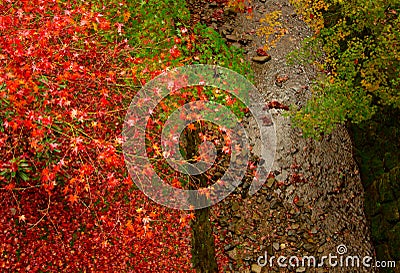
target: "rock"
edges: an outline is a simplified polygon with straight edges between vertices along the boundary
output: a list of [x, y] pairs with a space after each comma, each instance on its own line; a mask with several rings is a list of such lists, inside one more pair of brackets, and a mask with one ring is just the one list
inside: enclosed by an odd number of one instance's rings
[[228, 257], [233, 260], [237, 260], [238, 259], [238, 255], [237, 250], [235, 247], [234, 249], [227, 252]]
[[210, 3], [209, 6], [209, 7], [213, 8], [217, 7], [217, 3], [214, 1]]
[[224, 14], [225, 16], [234, 15], [237, 13], [235, 9], [232, 7], [225, 7], [224, 10]]
[[277, 251], [279, 251], [280, 247], [279, 243], [275, 243], [277, 242], [273, 243], [273, 248]]
[[280, 205], [278, 201], [277, 200], [273, 200], [270, 205], [270, 209], [274, 209], [278, 208], [279, 204]]
[[314, 245], [307, 243], [303, 245], [303, 249], [304, 249], [309, 252], [312, 252], [314, 249]]
[[299, 207], [303, 207], [304, 205], [304, 201], [302, 200], [300, 200], [295, 204]]
[[232, 44], [232, 46], [237, 48], [241, 48], [241, 44], [236, 42]]
[[260, 215], [256, 212], [254, 212], [252, 216], [252, 219], [258, 221], [261, 219]]
[[311, 230], [312, 235], [313, 234], [316, 234], [318, 231], [314, 226]]
[[307, 271], [306, 270], [306, 268], [304, 267], [298, 267], [296, 270], [296, 272], [300, 272], [299, 273]]
[[241, 219], [242, 217], [241, 213], [239, 212], [241, 211], [236, 211], [238, 212], [234, 214], [233, 217], [237, 219]]
[[257, 273], [261, 273], [262, 267], [257, 264], [252, 264], [251, 268], [251, 272]]
[[294, 229], [298, 229], [300, 225], [296, 223], [292, 225], [291, 228]]
[[286, 247], [286, 246], [283, 242], [281, 245], [280, 243], [280, 248], [283, 249], [287, 248]]
[[229, 33], [227, 29], [222, 29], [221, 32], [223, 36], [229, 35], [230, 33], [230, 31]]
[[[273, 256], [274, 255], [273, 246], [272, 245], [268, 245], [267, 248], [267, 253], [269, 256]], [[279, 247], [279, 244], [278, 245]]]
[[272, 187], [275, 182], [275, 178], [270, 177], [272, 178], [268, 178], [266, 184], [267, 187], [270, 188]]
[[288, 233], [287, 231], [288, 236], [294, 236], [295, 234], [296, 233], [292, 230], [288, 230]]
[[249, 35], [245, 35], [239, 42], [243, 44], [244, 45], [248, 45], [252, 40], [253, 42], [253, 38]]
[[239, 210], [240, 206], [238, 202], [233, 202], [232, 205], [232, 210], [235, 211]]
[[235, 246], [230, 244], [228, 244], [224, 246], [224, 250], [226, 251], [230, 251], [230, 250], [234, 249]]
[[237, 42], [239, 39], [234, 35], [233, 35], [229, 34], [231, 35], [226, 35], [225, 38], [229, 41]]
[[294, 185], [290, 185], [286, 190], [287, 195], [288, 195], [292, 194], [295, 189]]
[[271, 60], [271, 56], [269, 55], [267, 56], [256, 56], [252, 57], [252, 61], [259, 63], [264, 63], [270, 60]]
[[221, 226], [221, 227], [225, 227], [228, 226], [228, 217], [224, 216], [220, 218], [219, 222]]

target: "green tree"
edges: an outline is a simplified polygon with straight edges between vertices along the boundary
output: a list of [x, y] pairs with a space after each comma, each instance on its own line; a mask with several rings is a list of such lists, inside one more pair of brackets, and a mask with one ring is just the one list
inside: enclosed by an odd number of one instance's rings
[[[305, 135], [318, 138], [323, 133], [330, 133], [337, 125], [349, 122], [355, 124], [371, 119], [380, 107], [387, 107], [400, 108], [400, 82], [399, 71], [400, 55], [399, 50], [400, 26], [399, 22], [400, 2], [393, 0], [380, 0], [376, 1], [362, 0], [351, 1], [333, 0], [326, 0], [324, 5], [312, 6], [308, 11], [301, 8], [302, 1], [291, 1], [300, 9], [302, 14], [310, 12], [310, 17], [323, 22], [323, 26], [310, 24], [314, 29], [315, 35], [305, 41], [302, 49], [291, 54], [289, 59], [293, 62], [306, 62], [318, 64], [323, 72], [312, 88], [312, 97], [302, 109], [292, 109], [291, 114], [295, 125], [301, 128]], [[303, 7], [308, 7], [304, 3]]]

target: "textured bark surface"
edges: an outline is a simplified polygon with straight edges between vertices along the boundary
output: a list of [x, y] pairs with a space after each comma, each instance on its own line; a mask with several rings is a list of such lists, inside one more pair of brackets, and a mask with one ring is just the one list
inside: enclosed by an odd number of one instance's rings
[[[201, 209], [195, 211], [195, 219], [191, 221], [192, 235], [191, 241], [192, 243], [192, 263], [197, 273], [213, 273], [218, 272], [218, 268], [215, 256], [215, 247], [213, 233], [210, 221], [210, 207]], [[186, 130], [184, 145], [185, 145], [186, 159], [193, 164], [195, 162], [194, 158], [198, 153], [198, 148], [201, 142], [197, 131]], [[207, 186], [207, 178], [203, 175], [190, 176], [189, 189], [194, 190]]]

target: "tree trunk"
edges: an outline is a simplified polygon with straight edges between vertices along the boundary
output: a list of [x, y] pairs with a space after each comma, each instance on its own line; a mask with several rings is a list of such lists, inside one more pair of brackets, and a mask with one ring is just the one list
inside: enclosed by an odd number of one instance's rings
[[[192, 243], [192, 260], [193, 268], [199, 273], [218, 273], [218, 268], [215, 256], [215, 247], [211, 223], [209, 219], [210, 211], [210, 207], [201, 209], [195, 210], [195, 219], [191, 221], [192, 235], [191, 241]], [[194, 163], [195, 162], [194, 158], [198, 152], [198, 148], [201, 143], [197, 130], [186, 130], [185, 138], [186, 138], [185, 148], [186, 154], [186, 159], [190, 162]], [[204, 175], [200, 174], [201, 175], [191, 176], [190, 179], [189, 189], [195, 190], [201, 187], [207, 186], [207, 180]]]

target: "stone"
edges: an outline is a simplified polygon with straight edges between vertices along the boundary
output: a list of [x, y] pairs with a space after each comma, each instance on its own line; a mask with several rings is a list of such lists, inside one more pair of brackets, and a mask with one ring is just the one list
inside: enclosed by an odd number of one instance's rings
[[238, 39], [235, 35], [229, 34], [230, 35], [226, 35], [225, 38], [229, 41], [237, 42], [238, 40]]
[[267, 248], [267, 253], [269, 256], [273, 256], [274, 255], [273, 246], [272, 245], [268, 245]]
[[254, 211], [252, 217], [253, 220], [261, 220], [261, 217], [257, 211]]
[[280, 247], [279, 243], [275, 243], [277, 242], [273, 243], [273, 248], [277, 251], [279, 251]]
[[306, 268], [304, 267], [298, 267], [296, 270], [296, 272], [301, 273], [301, 272], [305, 272], [306, 270]]
[[294, 236], [295, 234], [296, 233], [292, 230], [288, 230], [288, 233], [287, 231], [288, 236]]
[[294, 229], [298, 229], [300, 225], [296, 223], [292, 225], [291, 228]]
[[238, 202], [233, 202], [232, 205], [232, 210], [235, 211], [239, 210], [240, 206]]
[[237, 48], [241, 48], [241, 44], [240, 43], [234, 42], [232, 45], [232, 46]]
[[295, 186], [294, 185], [290, 185], [286, 190], [286, 192], [288, 195], [292, 193], [293, 193], [294, 189], [295, 191]]
[[318, 231], [314, 226], [311, 230], [312, 235], [313, 234], [316, 234]]
[[303, 249], [304, 249], [309, 252], [312, 252], [314, 249], [314, 245], [307, 243], [303, 245]]
[[228, 7], [228, 6], [224, 8], [224, 15], [229, 16], [229, 15], [233, 15], [237, 13], [235, 9], [232, 7]]
[[259, 63], [264, 63], [271, 60], [271, 56], [269, 55], [265, 56], [256, 56], [252, 57], [252, 61]]
[[252, 264], [251, 267], [251, 272], [257, 273], [261, 273], [262, 267], [257, 264]]
[[238, 255], [237, 250], [235, 247], [234, 249], [227, 252], [228, 257], [231, 259], [236, 261], [238, 259]]
[[270, 209], [274, 209], [278, 208], [279, 204], [280, 203], [276, 200], [273, 200], [270, 205]]
[[230, 244], [228, 244], [224, 246], [224, 250], [226, 251], [230, 251], [230, 250], [234, 249], [235, 246]]
[[267, 187], [270, 188], [272, 187], [275, 182], [275, 178], [270, 177], [272, 178], [268, 178], [266, 184]]

